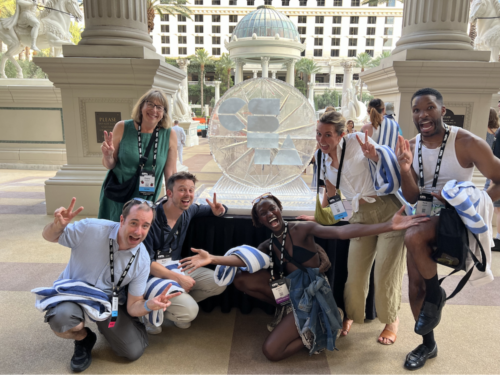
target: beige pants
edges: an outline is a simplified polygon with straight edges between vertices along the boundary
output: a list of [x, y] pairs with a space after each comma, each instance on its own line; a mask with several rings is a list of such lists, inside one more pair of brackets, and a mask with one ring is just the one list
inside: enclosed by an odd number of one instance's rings
[[[349, 248], [348, 265], [348, 276], [344, 291], [344, 299], [347, 317], [357, 323], [363, 323], [365, 318], [365, 303], [369, 288], [369, 282], [372, 265], [375, 259], [374, 279], [375, 295], [375, 305], [378, 318], [383, 324], [389, 324], [395, 321], [400, 307], [402, 282], [406, 261], [406, 251], [403, 247], [404, 239], [404, 231], [394, 231], [375, 236], [362, 237], [351, 239]], [[387, 196], [377, 197], [375, 203], [367, 203], [360, 205], [359, 211], [353, 214], [350, 223], [371, 224], [381, 223], [390, 220], [396, 211], [400, 208], [401, 204], [393, 194]]]

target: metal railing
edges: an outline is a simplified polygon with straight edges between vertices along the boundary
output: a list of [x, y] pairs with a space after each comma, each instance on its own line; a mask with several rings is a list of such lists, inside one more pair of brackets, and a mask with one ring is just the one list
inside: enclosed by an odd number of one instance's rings
[[[215, 86], [215, 82], [213, 81], [205, 81], [205, 85], [208, 86]], [[199, 81], [188, 81], [188, 85], [198, 85], [199, 83]]]

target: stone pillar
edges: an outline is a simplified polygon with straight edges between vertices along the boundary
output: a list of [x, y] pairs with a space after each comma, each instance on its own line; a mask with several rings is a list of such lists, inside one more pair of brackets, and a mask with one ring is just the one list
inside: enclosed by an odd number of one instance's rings
[[308, 100], [309, 102], [315, 110], [314, 97], [314, 91], [315, 83], [313, 82], [309, 82], [308, 85], [309, 90], [308, 93]]
[[329, 63], [330, 68], [329, 79], [329, 89], [333, 90], [334, 88], [335, 90], [335, 67], [333, 63]]
[[52, 57], [34, 58], [35, 63], [41, 67], [54, 85], [61, 93], [67, 163], [51, 178], [45, 182], [46, 210], [51, 215], [56, 208], [68, 205], [72, 197], [77, 197], [77, 204], [85, 207], [82, 216], [94, 216], [98, 214], [99, 197], [103, 180], [107, 171], [102, 165], [101, 145], [103, 129], [111, 130], [116, 122], [129, 119], [133, 106], [143, 94], [152, 88], [160, 89], [167, 95], [169, 102], [181, 83], [187, 77], [184, 71], [166, 63], [161, 55], [156, 54], [150, 37], [147, 32], [146, 2], [142, 0], [84, 0], [84, 7], [86, 28], [79, 45], [71, 45], [63, 46], [64, 57]]
[[275, 70], [271, 70], [273, 80], [274, 79], [276, 79], [276, 77], [277, 71]]
[[421, 88], [432, 87], [442, 93], [445, 106], [455, 114], [464, 116], [463, 128], [484, 139], [492, 95], [497, 93], [500, 86], [500, 62], [489, 62], [490, 51], [473, 51], [467, 32], [467, 24], [469, 17], [470, 0], [429, 0], [425, 1], [405, 0], [404, 5], [403, 34], [391, 56], [382, 60], [380, 66], [361, 73], [360, 77], [367, 86], [371, 94], [387, 102], [394, 102], [396, 118], [406, 139], [410, 139], [418, 133], [413, 123], [410, 103], [413, 93]]
[[469, 14], [470, 0], [429, 0], [425, 1], [415, 0], [405, 0], [403, 12], [403, 22], [402, 35], [392, 53], [392, 55], [407, 49], [429, 49], [462, 50], [472, 50], [473, 48], [470, 43], [470, 39], [467, 33], [469, 18]]
[[293, 86], [294, 86], [295, 72], [295, 64], [296, 60], [294, 58], [287, 63], [287, 73], [286, 82]]
[[215, 104], [216, 105], [220, 98], [220, 87], [221, 81], [214, 81], [215, 87], [215, 93], [214, 106], [215, 108]]
[[242, 82], [243, 70], [243, 64], [244, 64], [242, 60], [238, 58], [235, 58], [234, 60], [236, 65], [235, 70], [235, 85], [241, 82]]
[[262, 73], [262, 77], [264, 78], [268, 78], [268, 69], [269, 65], [270, 57], [261, 57]]
[[343, 60], [345, 61], [341, 61], [340, 65], [344, 70], [343, 84], [342, 91], [342, 107], [346, 106], [348, 103], [348, 99], [349, 95], [347, 91], [351, 89], [351, 84], [353, 77], [353, 73], [352, 68], [356, 65], [355, 62], [351, 61], [347, 61]]
[[183, 90], [182, 95], [183, 101], [187, 104], [189, 105], [189, 101], [188, 96], [189, 93], [188, 88], [188, 82], [187, 71], [189, 64], [190, 66], [190, 61], [187, 59], [178, 59], [176, 61], [179, 66], [180, 69], [186, 74], [186, 78], [183, 80], [182, 85]]
[[252, 69], [253, 74], [253, 78], [257, 78], [258, 76], [258, 71], [259, 71], [258, 69], [254, 69], [253, 71]]

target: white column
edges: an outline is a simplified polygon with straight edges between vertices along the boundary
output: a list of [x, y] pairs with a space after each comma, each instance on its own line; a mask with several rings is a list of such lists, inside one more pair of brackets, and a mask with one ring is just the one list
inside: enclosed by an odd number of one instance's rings
[[258, 71], [259, 71], [258, 69], [254, 69], [253, 71], [252, 69], [253, 74], [253, 78], [257, 78], [258, 76]]
[[276, 75], [277, 71], [275, 70], [271, 70], [273, 80], [274, 79], [276, 79]]
[[334, 89], [335, 87], [335, 67], [333, 63], [330, 63], [329, 83], [329, 89]]
[[269, 65], [270, 57], [261, 57], [262, 75], [263, 78], [268, 78], [268, 69]]
[[243, 78], [243, 67], [244, 63], [240, 58], [236, 58], [232, 60], [234, 60], [236, 65], [235, 70], [235, 84], [242, 82]]
[[180, 69], [185, 72], [186, 76], [182, 83], [183, 90], [182, 95], [183, 101], [187, 104], [189, 103], [188, 94], [188, 82], [187, 71], [189, 64], [190, 66], [190, 61], [187, 59], [178, 59], [176, 61], [179, 66]]
[[216, 105], [220, 98], [220, 87], [221, 81], [214, 81], [215, 87], [215, 95], [214, 106], [215, 108], [215, 104]]
[[308, 100], [310, 104], [311, 104], [313, 108], [315, 108], [314, 99], [314, 91], [315, 83], [313, 82], [309, 82], [308, 85], [309, 91]]
[[469, 14], [470, 0], [404, 0], [402, 35], [392, 53], [393, 54], [409, 49], [473, 50], [473, 48], [470, 43], [470, 39], [467, 33], [469, 18]]
[[293, 86], [294, 86], [295, 72], [294, 68], [295, 66], [295, 59], [291, 59], [287, 64], [287, 75], [286, 82]]

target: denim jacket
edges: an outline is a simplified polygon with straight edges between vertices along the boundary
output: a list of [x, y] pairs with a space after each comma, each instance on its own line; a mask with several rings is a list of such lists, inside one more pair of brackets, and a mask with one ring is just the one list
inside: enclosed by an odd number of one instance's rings
[[296, 270], [286, 277], [288, 280], [290, 288], [290, 297], [293, 307], [296, 324], [301, 338], [309, 330], [312, 334], [313, 339], [309, 354], [311, 355], [326, 348], [332, 352], [335, 347], [335, 343], [337, 332], [342, 326], [341, 318], [331, 289], [325, 277], [320, 273], [318, 268], [306, 268], [307, 273], [299, 269]]

